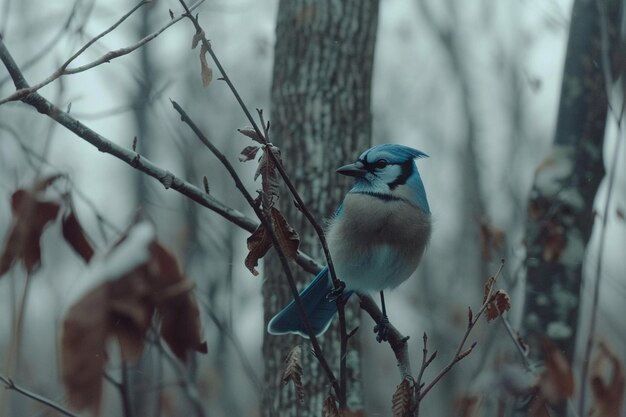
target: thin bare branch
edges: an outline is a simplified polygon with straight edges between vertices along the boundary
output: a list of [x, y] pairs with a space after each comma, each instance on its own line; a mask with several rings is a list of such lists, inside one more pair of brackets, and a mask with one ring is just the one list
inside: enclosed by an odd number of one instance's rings
[[[95, 42], [113, 30], [143, 5], [149, 3], [151, 0], [143, 0], [110, 27], [92, 39], [67, 60], [52, 74], [42, 81], [30, 87], [22, 75], [19, 83], [15, 82], [15, 76], [11, 75], [18, 90], [9, 96], [0, 100], [0, 105], [4, 104], [8, 102], [21, 100], [36, 91], [63, 76], [80, 73], [106, 63], [110, 63], [112, 60], [128, 54], [143, 46], [157, 37], [170, 27], [184, 18], [185, 16], [181, 15], [173, 19], [156, 31], [148, 35], [137, 42], [129, 46], [108, 52], [99, 58], [87, 64], [72, 68], [67, 68], [71, 63]], [[205, 0], [200, 0], [190, 7], [190, 11], [196, 8]]]
[[16, 384], [10, 379], [0, 375], [0, 379], [5, 385], [6, 389], [15, 391], [25, 396], [34, 400], [51, 408], [64, 415], [71, 417], [80, 417], [76, 414], [75, 414], [49, 399], [34, 393]]
[[[434, 379], [419, 392], [416, 401], [416, 410], [418, 409], [421, 401], [438, 382], [460, 361], [469, 355], [473, 350], [476, 345], [476, 341], [468, 348], [464, 350], [468, 338], [476, 324], [487, 308], [490, 303], [494, 301], [497, 294], [498, 293], [493, 291], [493, 285], [489, 290], [489, 291], [485, 300], [478, 313], [469, 318], [467, 328], [458, 346], [454, 356], [446, 366], [436, 375]], [[497, 281], [501, 274], [504, 266], [504, 260], [502, 260], [499, 268], [494, 277], [494, 283]]]
[[181, 120], [188, 125], [198, 138], [220, 161], [229, 173], [235, 182], [237, 188], [244, 197], [259, 219], [269, 234], [286, 276], [299, 312], [300, 313], [316, 357], [327, 376], [337, 396], [341, 395], [340, 387], [338, 382], [324, 355], [318, 340], [313, 331], [301, 298], [297, 288], [286, 257], [279, 243], [273, 228], [262, 209], [255, 203], [254, 199], [247, 190], [236, 171], [227, 159], [206, 137], [189, 117], [185, 111], [173, 100], [172, 104], [181, 117]]
[[[204, 35], [204, 31], [198, 21], [197, 17], [193, 16], [184, 0], [179, 0], [186, 11], [186, 15], [194, 25], [197, 34], [201, 35], [201, 41], [204, 48], [210, 55], [220, 72], [222, 79], [226, 82], [245, 115], [255, 131], [257, 136], [266, 146], [270, 145], [269, 136], [269, 124], [265, 123], [262, 110], [256, 109], [263, 129], [262, 133], [233, 83], [221, 64], [210, 43]], [[300, 210], [313, 227], [321, 244], [327, 263], [331, 279], [336, 290], [345, 286], [337, 277], [331, 255], [326, 240], [323, 228], [304, 202], [299, 194], [281, 162], [271, 151], [268, 154], [297, 203]], [[340, 408], [346, 408], [347, 367], [346, 358], [348, 338], [345, 317], [345, 302], [342, 297], [337, 297], [337, 303], [340, 337], [340, 376], [339, 381], [340, 389], [337, 393]]]

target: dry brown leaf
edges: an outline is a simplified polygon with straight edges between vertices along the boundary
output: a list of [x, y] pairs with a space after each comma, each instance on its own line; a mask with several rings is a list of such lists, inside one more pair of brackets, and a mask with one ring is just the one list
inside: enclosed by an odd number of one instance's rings
[[101, 285], [92, 290], [69, 309], [64, 318], [61, 345], [61, 367], [62, 379], [66, 389], [70, 406], [79, 410], [88, 409], [94, 414], [98, 412], [101, 400], [103, 370], [107, 360], [105, 348], [107, 338], [109, 333], [108, 294], [109, 286]]
[[186, 361], [189, 352], [194, 350], [203, 353], [207, 353], [207, 346], [203, 339], [199, 310], [196, 302], [191, 292], [193, 288], [193, 283], [184, 277], [181, 272], [175, 257], [158, 242], [153, 242], [151, 249], [152, 257], [150, 263], [151, 276], [154, 294], [157, 301], [156, 307], [161, 319], [161, 335], [172, 351], [179, 359]]
[[[594, 399], [594, 402], [589, 417], [620, 417], [624, 401], [624, 389], [626, 385], [624, 366], [618, 356], [602, 341], [599, 345], [599, 351], [592, 363], [590, 377], [592, 391]], [[606, 378], [607, 363], [610, 370], [610, 378]]]
[[192, 50], [196, 48], [199, 42], [204, 38], [205, 34], [203, 30], [200, 30], [195, 33], [192, 39], [192, 43], [191, 48]]
[[204, 44], [202, 44], [199, 57], [200, 57], [201, 69], [201, 73], [202, 85], [206, 88], [211, 82], [213, 77], [213, 73], [212, 69], [208, 64], [206, 57], [207, 50]]
[[249, 252], [244, 261], [246, 267], [250, 270], [253, 275], [257, 276], [259, 273], [256, 269], [259, 260], [268, 252], [272, 245], [271, 239], [264, 226], [260, 224], [257, 228], [247, 240], [247, 247]]
[[12, 194], [11, 201], [13, 223], [0, 257], [0, 276], [4, 275], [18, 260], [22, 261], [28, 274], [32, 274], [40, 267], [41, 259], [40, 239], [45, 227], [56, 218], [60, 209], [60, 203], [44, 200], [42, 194], [46, 187], [59, 176], [54, 176], [39, 181], [30, 189], [19, 189]]
[[511, 308], [510, 298], [506, 291], [499, 289], [494, 294], [486, 309], [485, 314], [487, 321], [490, 321], [498, 317]]
[[272, 145], [263, 146], [263, 153], [259, 161], [258, 167], [254, 177], [255, 181], [260, 174], [262, 186], [261, 199], [263, 207], [266, 209], [270, 209], [278, 198], [279, 194], [279, 175], [273, 158], [269, 156], [270, 148], [275, 158], [279, 163], [281, 159], [280, 149]]
[[338, 409], [335, 397], [331, 395], [329, 395], [324, 402], [322, 412], [322, 417], [342, 417]]
[[152, 292], [148, 267], [144, 264], [116, 280], [105, 283], [109, 288], [107, 305], [110, 323], [111, 334], [117, 338], [123, 359], [132, 363], [136, 362], [140, 357], [143, 351], [145, 337], [149, 328], [154, 311], [154, 305], [151, 298]]
[[240, 162], [246, 162], [251, 160], [255, 158], [257, 153], [260, 148], [260, 147], [256, 146], [252, 145], [254, 146], [248, 146], [243, 149], [239, 157]]
[[244, 128], [242, 129], [237, 129], [237, 131], [243, 135], [248, 137], [261, 144], [262, 145], [264, 145], [264, 141], [262, 139], [253, 128]]
[[397, 388], [392, 398], [392, 409], [394, 417], [407, 417], [410, 412], [412, 404], [412, 396], [413, 392], [410, 381], [405, 378]]
[[279, 244], [282, 250], [287, 257], [292, 259], [296, 259], [300, 241], [297, 233], [288, 223], [280, 211], [273, 206], [270, 211], [275, 233]]
[[301, 346], [298, 345], [291, 349], [285, 361], [286, 365], [281, 378], [283, 385], [287, 384], [290, 380], [293, 383], [298, 400], [302, 403], [304, 402], [304, 388], [302, 382], [303, 369], [301, 363]]
[[74, 210], [70, 209], [63, 218], [62, 223], [62, 233], [65, 240], [74, 250], [82, 258], [88, 263], [93, 256], [94, 252], [93, 248], [75, 214]]
[[[146, 336], [156, 309], [161, 317], [161, 331], [162, 337], [177, 357], [184, 360], [190, 350], [206, 351], [206, 344], [202, 342], [199, 310], [191, 292], [194, 285], [181, 274], [174, 256], [150, 236], [143, 240], [135, 240], [142, 243], [132, 249], [143, 248], [145, 258], [141, 258], [140, 264], [130, 263], [132, 270], [123, 272], [119, 277], [111, 277], [79, 299], [70, 309], [64, 318], [62, 341], [62, 370], [63, 378], [72, 406], [79, 409], [89, 409], [97, 413], [100, 405], [103, 372], [106, 361], [105, 355], [107, 340], [112, 337], [117, 339], [122, 357], [128, 361], [136, 361], [142, 353]], [[123, 251], [121, 245], [130, 239], [127, 233], [113, 247]]]

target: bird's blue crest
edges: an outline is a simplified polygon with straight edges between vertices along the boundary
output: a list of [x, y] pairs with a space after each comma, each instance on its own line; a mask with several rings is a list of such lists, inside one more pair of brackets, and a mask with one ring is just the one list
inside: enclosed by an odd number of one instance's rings
[[390, 163], [399, 164], [412, 159], [428, 157], [428, 155], [416, 149], [402, 145], [394, 144], [380, 144], [382, 145], [377, 145], [367, 150], [360, 155], [358, 159], [369, 162], [373, 162], [379, 159], [387, 159]]

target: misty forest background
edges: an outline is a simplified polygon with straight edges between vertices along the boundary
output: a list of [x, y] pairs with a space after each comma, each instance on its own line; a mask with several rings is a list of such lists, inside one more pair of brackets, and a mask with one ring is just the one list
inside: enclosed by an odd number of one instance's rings
[[[367, 1], [206, 1], [196, 9], [204, 33], [249, 110], [261, 109], [271, 124], [269, 139], [282, 150], [282, 163], [319, 222], [331, 214], [350, 184], [334, 175], [334, 168], [354, 160], [362, 150], [379, 143], [398, 143], [418, 148], [431, 156], [418, 162], [433, 214], [434, 233], [421, 265], [410, 280], [385, 296], [392, 324], [406, 337], [414, 378], [421, 365], [423, 333], [437, 356], [422, 377], [428, 383], [453, 357], [468, 324], [468, 305], [477, 313], [483, 303], [485, 281], [506, 261], [497, 285], [509, 294], [511, 308], [502, 320], [478, 320], [467, 341], [478, 345], [436, 384], [416, 409], [414, 397], [405, 410], [396, 395], [402, 380], [392, 348], [375, 342], [372, 319], [353, 304], [346, 309], [348, 330], [360, 326], [349, 345], [347, 385], [344, 416], [431, 415], [513, 415], [515, 407], [537, 415], [623, 415], [623, 364], [626, 359], [626, 221], [626, 187], [623, 118], [626, 33], [621, 1], [544, 0], [476, 1], [399, 0]], [[207, 354], [192, 354], [183, 362], [169, 354], [152, 329], [138, 361], [122, 361], [117, 343], [108, 343], [101, 416], [294, 416], [333, 415], [326, 402], [331, 389], [305, 338], [267, 336], [264, 324], [291, 296], [272, 250], [255, 277], [244, 264], [250, 232], [173, 190], [110, 154], [106, 154], [35, 109], [25, 96], [0, 103], [0, 238], [6, 242], [17, 217], [11, 210], [11, 194], [55, 173], [65, 174], [43, 193], [72, 207], [100, 259], [139, 216], [152, 220], [158, 241], [176, 257], [185, 277], [193, 281]], [[205, 191], [213, 198], [253, 219], [257, 218], [217, 159], [200, 143], [169, 102], [175, 100], [236, 169], [253, 198], [261, 185], [253, 180], [258, 163], [239, 161], [241, 149], [256, 144], [236, 130], [251, 125], [208, 55], [211, 82], [191, 45], [196, 30], [189, 19], [182, 19], [136, 50], [78, 74], [63, 75], [37, 92], [95, 132]], [[95, 287], [98, 274], [63, 239], [60, 221], [54, 221], [41, 235], [41, 268], [30, 275], [19, 262], [0, 278], [0, 374], [8, 388], [22, 387], [66, 409], [76, 410], [62, 381], [61, 328], [78, 288]], [[47, 78], [86, 42], [115, 23], [135, 5], [124, 1], [74, 1], [0, 0], [0, 24], [4, 63], [0, 72], [0, 101], [16, 92], [15, 75], [6, 69], [7, 50], [32, 86]], [[93, 62], [107, 52], [132, 45], [184, 13], [178, 0], [158, 0], [141, 5], [128, 19], [81, 54], [69, 68]], [[313, 230], [295, 206], [287, 188], [281, 186], [280, 210], [300, 235], [301, 249], [323, 265], [323, 255]], [[13, 389], [0, 391], [0, 416], [53, 416], [60, 412]], [[305, 396], [301, 402], [294, 383], [282, 384], [285, 356], [299, 343]], [[551, 351], [541, 344], [547, 336], [568, 364], [566, 375], [549, 375], [538, 366]], [[552, 414], [541, 414], [528, 398], [541, 393], [550, 377], [558, 379]], [[335, 325], [320, 341], [333, 367], [338, 364], [338, 331]], [[299, 286], [312, 276], [291, 262]], [[606, 398], [598, 397], [598, 371], [605, 377]], [[606, 361], [588, 370], [583, 363], [599, 355]], [[518, 348], [530, 348], [522, 360]], [[525, 340], [514, 342], [518, 329]]]

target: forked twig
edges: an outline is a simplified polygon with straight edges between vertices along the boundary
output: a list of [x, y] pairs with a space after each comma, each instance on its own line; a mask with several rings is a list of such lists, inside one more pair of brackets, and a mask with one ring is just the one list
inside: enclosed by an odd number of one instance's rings
[[58, 404], [46, 398], [32, 392], [16, 384], [9, 378], [0, 375], [0, 379], [5, 385], [6, 389], [15, 391], [42, 404], [43, 404], [59, 412], [60, 413], [70, 417], [79, 417], [79, 416], [64, 408]]
[[336, 394], [340, 396], [340, 386], [324, 355], [318, 340], [313, 331], [301, 298], [300, 298], [298, 290], [286, 256], [283, 251], [271, 223], [261, 208], [255, 203], [254, 199], [247, 190], [236, 171], [225, 156], [211, 143], [197, 126], [189, 117], [185, 111], [173, 100], [172, 104], [180, 115], [183, 122], [188, 125], [198, 138], [218, 159], [230, 174], [235, 183], [237, 188], [258, 217], [265, 229], [270, 236], [273, 245], [277, 253], [299, 312], [302, 317], [306, 332], [310, 339], [315, 355], [328, 378]]
[[[485, 300], [478, 313], [474, 316], [469, 309], [468, 322], [466, 330], [462, 337], [460, 342], [454, 355], [445, 367], [435, 376], [431, 382], [422, 389], [418, 385], [414, 413], [418, 414], [420, 402], [441, 379], [460, 361], [469, 355], [473, 350], [478, 342], [473, 342], [471, 346], [464, 350], [467, 339], [478, 321], [487, 308], [489, 304], [493, 302], [498, 293], [493, 291], [493, 284], [486, 295]], [[500, 276], [504, 266], [504, 261], [503, 259], [497, 272], [494, 276], [494, 285]]]
[[[97, 41], [115, 29], [142, 6], [151, 2], [151, 0], [142, 0], [111, 26], [90, 40], [82, 47], [62, 64], [55, 72], [42, 81], [32, 86], [28, 85], [23, 77], [20, 85], [15, 85], [19, 89], [7, 97], [0, 99], [0, 105], [4, 104], [11, 101], [19, 101], [63, 76], [83, 72], [128, 54], [143, 46], [157, 37], [166, 30], [173, 25], [184, 18], [184, 14], [173, 19], [156, 31], [148, 35], [137, 42], [129, 46], [108, 52], [99, 58], [87, 64], [72, 68], [67, 68], [71, 63], [86, 50]], [[194, 9], [204, 2], [204, 0], [200, 0], [189, 8]], [[14, 80], [16, 79], [11, 75]]]

